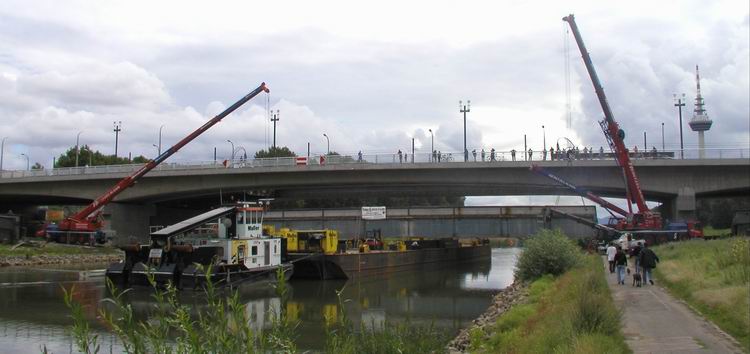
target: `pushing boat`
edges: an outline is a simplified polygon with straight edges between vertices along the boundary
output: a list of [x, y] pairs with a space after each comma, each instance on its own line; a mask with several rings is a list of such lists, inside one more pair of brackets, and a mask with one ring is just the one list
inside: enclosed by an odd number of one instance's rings
[[106, 277], [116, 285], [122, 287], [151, 285], [152, 281], [160, 287], [170, 283], [181, 289], [199, 289], [209, 280], [215, 285], [224, 286], [248, 282], [271, 281], [277, 280], [279, 270], [287, 280], [293, 274], [293, 267], [291, 263], [286, 262], [286, 240], [278, 237], [264, 236], [262, 230], [264, 207], [258, 203], [242, 202], [235, 205], [220, 207], [151, 233], [149, 244], [132, 244], [120, 247], [127, 254], [123, 261], [110, 265], [106, 272]]

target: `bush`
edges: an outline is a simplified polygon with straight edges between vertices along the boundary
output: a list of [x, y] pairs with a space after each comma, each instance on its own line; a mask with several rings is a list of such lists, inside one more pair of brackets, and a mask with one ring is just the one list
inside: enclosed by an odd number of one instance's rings
[[550, 274], [556, 276], [564, 273], [580, 262], [581, 257], [580, 252], [573, 241], [569, 239], [559, 230], [549, 230], [545, 229], [533, 236], [525, 242], [525, 247], [518, 260], [515, 271], [515, 277], [520, 280], [527, 281], [536, 279], [546, 274]]

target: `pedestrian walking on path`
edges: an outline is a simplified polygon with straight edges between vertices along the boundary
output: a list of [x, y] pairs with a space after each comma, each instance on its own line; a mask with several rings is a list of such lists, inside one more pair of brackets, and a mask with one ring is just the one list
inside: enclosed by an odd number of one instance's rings
[[607, 258], [609, 265], [609, 269], [610, 273], [614, 273], [615, 271], [614, 258], [617, 251], [617, 250], [612, 242], [610, 244], [606, 251]]
[[659, 259], [655, 253], [649, 248], [647, 243], [644, 243], [643, 248], [639, 254], [639, 263], [643, 270], [643, 283], [649, 283], [654, 286], [654, 283], [652, 277], [652, 270], [656, 267], [656, 263], [658, 263]]
[[625, 285], [625, 274], [628, 263], [627, 262], [627, 256], [619, 246], [617, 249], [617, 253], [615, 254], [614, 261], [616, 269], [618, 284]]

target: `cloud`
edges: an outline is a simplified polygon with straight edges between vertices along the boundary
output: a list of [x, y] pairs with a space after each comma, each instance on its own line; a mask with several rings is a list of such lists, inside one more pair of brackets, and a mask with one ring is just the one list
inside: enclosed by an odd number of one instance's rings
[[[309, 141], [313, 153], [326, 151], [324, 132], [330, 137], [331, 149], [346, 154], [409, 151], [414, 137], [418, 151], [428, 151], [432, 128], [436, 150], [458, 152], [463, 149], [463, 120], [457, 106], [458, 100], [472, 99], [472, 109], [467, 118], [468, 149], [521, 150], [525, 133], [529, 147], [549, 146], [565, 136], [577, 144], [599, 147], [605, 143], [597, 122], [602, 114], [574, 44], [571, 49], [573, 128], [565, 127], [563, 24], [559, 17], [575, 5], [551, 3], [544, 7], [515, 2], [504, 7], [501, 21], [496, 7], [477, 3], [470, 16], [457, 16], [454, 4], [431, 4], [431, 16], [416, 10], [422, 6], [388, 2], [363, 8], [342, 2], [337, 13], [317, 4], [263, 4], [229, 13], [191, 4], [180, 6], [181, 16], [165, 16], [174, 10], [167, 4], [72, 3], [53, 12], [44, 1], [0, 5], [0, 134], [10, 137], [7, 153], [26, 153], [49, 166], [51, 158], [74, 144], [78, 130], [83, 141], [104, 152], [114, 152], [113, 121], [123, 121], [119, 151], [153, 156], [161, 124], [163, 147], [172, 144], [266, 80], [272, 91], [269, 98], [263, 94], [183, 149], [173, 160], [212, 160], [215, 147], [219, 158], [231, 152], [228, 139], [252, 152], [271, 145], [272, 131], [266, 108], [280, 109], [281, 119], [277, 125], [277, 143], [304, 154]], [[709, 146], [750, 145], [748, 8], [726, 1], [706, 6], [700, 16], [687, 10], [697, 2], [687, 1], [677, 8], [649, 4], [653, 10], [644, 14], [631, 4], [581, 3], [577, 19], [619, 124], [627, 131], [627, 145], [641, 144], [644, 130], [651, 145], [660, 146], [661, 122], [665, 123], [667, 148], [679, 143], [676, 111], [672, 103], [672, 93], [694, 94], [694, 64], [701, 64], [703, 93], [715, 126], [705, 135]], [[696, 145], [696, 137], [687, 126], [689, 105], [683, 123], [687, 147]], [[283, 17], [247, 15], [285, 9]], [[220, 13], [228, 16], [220, 24], [212, 20]], [[395, 16], [409, 21], [385, 21]]]

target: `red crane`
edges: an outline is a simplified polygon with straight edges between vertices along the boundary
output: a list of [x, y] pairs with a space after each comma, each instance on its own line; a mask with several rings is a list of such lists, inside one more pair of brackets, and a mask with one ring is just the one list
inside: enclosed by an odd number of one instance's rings
[[106, 205], [122, 192], [136, 183], [139, 179], [176, 152], [241, 106], [262, 92], [270, 92], [265, 83], [261, 83], [261, 85], [243, 97], [232, 105], [155, 158], [130, 175], [124, 178], [82, 210], [64, 219], [57, 225], [46, 224], [43, 229], [38, 232], [36, 236], [47, 236], [54, 239], [63, 234], [69, 237], [71, 233], [80, 236], [88, 236], [100, 230], [102, 226], [102, 221], [100, 217], [102, 207]]
[[[604, 115], [604, 120], [599, 122], [608, 143], [615, 156], [617, 163], [622, 169], [625, 181], [626, 197], [629, 211], [627, 217], [628, 229], [644, 229], [657, 230], [662, 228], [662, 220], [660, 214], [649, 209], [640, 187], [639, 181], [625, 146], [624, 141], [625, 133], [614, 119], [612, 112], [602, 87], [575, 21], [573, 14], [563, 18], [570, 26], [596, 93]], [[633, 202], [637, 205], [638, 211], [634, 213], [632, 209]]]

